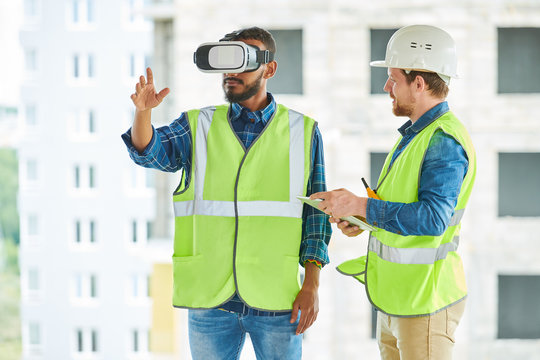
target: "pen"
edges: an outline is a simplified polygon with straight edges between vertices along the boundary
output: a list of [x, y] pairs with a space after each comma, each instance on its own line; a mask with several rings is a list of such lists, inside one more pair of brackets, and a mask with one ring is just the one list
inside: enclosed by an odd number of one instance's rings
[[380, 200], [382, 199], [377, 195], [376, 191], [372, 190], [368, 185], [365, 179], [362, 177], [361, 179], [367, 191], [368, 197]]

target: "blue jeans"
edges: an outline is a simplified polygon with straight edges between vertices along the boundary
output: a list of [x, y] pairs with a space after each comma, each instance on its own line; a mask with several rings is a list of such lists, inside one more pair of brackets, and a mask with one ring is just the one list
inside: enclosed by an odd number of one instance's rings
[[277, 316], [257, 316], [253, 314], [255, 310], [247, 308], [243, 313], [232, 312], [218, 309], [200, 310], [189, 310], [188, 318], [190, 350], [193, 360], [234, 360], [239, 359], [242, 348], [244, 344], [246, 333], [250, 335], [254, 350], [258, 360], [300, 360], [302, 352], [302, 335], [295, 334], [299, 319], [294, 323], [290, 324], [290, 314]]

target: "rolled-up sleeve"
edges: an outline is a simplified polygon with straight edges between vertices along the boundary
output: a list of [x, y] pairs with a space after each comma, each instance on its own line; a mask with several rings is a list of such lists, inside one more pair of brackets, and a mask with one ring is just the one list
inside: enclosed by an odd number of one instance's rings
[[367, 205], [367, 218], [368, 223], [393, 233], [404, 235], [426, 235], [437, 236], [442, 234], [446, 229], [453, 214], [461, 188], [462, 182], [468, 167], [468, 159], [462, 146], [452, 137], [441, 131], [437, 131], [430, 141], [422, 167], [418, 192], [418, 201], [411, 203], [402, 203], [369, 199]]
[[170, 125], [157, 128], [152, 127], [153, 133], [152, 138], [146, 148], [141, 153], [132, 145], [131, 128], [121, 136], [127, 148], [131, 159], [137, 164], [144, 167], [156, 169], [167, 172], [175, 172], [181, 169], [189, 170], [191, 163], [191, 149], [192, 145], [191, 132], [185, 113], [184, 113]]
[[[303, 213], [303, 225], [302, 240], [300, 248], [300, 264], [304, 264], [307, 260], [313, 260], [319, 263], [323, 266], [329, 263], [328, 246], [331, 237], [332, 231], [328, 216], [322, 212], [308, 205], [304, 204]], [[312, 146], [312, 161], [313, 167], [308, 182], [307, 197], [316, 192], [326, 191], [324, 155], [322, 137], [317, 127], [315, 131]]]

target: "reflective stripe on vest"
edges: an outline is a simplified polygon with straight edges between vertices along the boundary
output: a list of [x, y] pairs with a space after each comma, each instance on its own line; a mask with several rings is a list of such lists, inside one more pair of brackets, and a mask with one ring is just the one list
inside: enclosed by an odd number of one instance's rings
[[[389, 163], [401, 139], [400, 138], [388, 156], [378, 181], [377, 191], [379, 196], [386, 201], [405, 203], [418, 202], [419, 178], [427, 150], [435, 132], [440, 130], [455, 139], [465, 150], [469, 163], [452, 216], [443, 234], [439, 235], [413, 235], [405, 236], [382, 229], [370, 234], [367, 257], [365, 264], [365, 274], [353, 275], [358, 281], [365, 282], [368, 299], [378, 310], [393, 316], [416, 316], [432, 314], [464, 298], [467, 293], [465, 276], [461, 259], [457, 251], [462, 218], [471, 192], [476, 172], [476, 158], [472, 142], [465, 128], [450, 111], [436, 119], [413, 138], [390, 167]], [[343, 268], [345, 273], [359, 274], [362, 269], [362, 258], [347, 264]]]
[[368, 250], [374, 252], [382, 259], [393, 263], [404, 264], [432, 264], [439, 260], [444, 260], [449, 252], [457, 250], [459, 243], [459, 236], [455, 236], [451, 242], [442, 244], [437, 248], [399, 248], [386, 245], [380, 242], [371, 232]]
[[[302, 204], [295, 196], [303, 193], [304, 163], [304, 145], [301, 141], [304, 137], [304, 130], [303, 115], [289, 108], [290, 149], [289, 156], [290, 197], [289, 202], [267, 201], [241, 201], [237, 202], [239, 216], [276, 216], [302, 218]], [[203, 194], [206, 169], [207, 138], [215, 109], [215, 107], [201, 109], [199, 114], [196, 135], [196, 160], [193, 165], [194, 173], [194, 201], [174, 202], [174, 210], [175, 216], [205, 215], [218, 216], [235, 216], [234, 201], [221, 201], [203, 200]]]

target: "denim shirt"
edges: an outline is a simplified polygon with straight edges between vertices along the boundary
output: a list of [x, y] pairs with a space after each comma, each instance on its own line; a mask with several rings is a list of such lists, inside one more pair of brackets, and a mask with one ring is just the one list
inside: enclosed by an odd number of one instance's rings
[[[442, 234], [446, 229], [453, 214], [464, 178], [468, 167], [468, 160], [465, 150], [455, 139], [441, 130], [437, 130], [431, 139], [422, 166], [418, 191], [418, 201], [413, 203], [400, 203], [373, 199], [369, 199], [367, 205], [367, 222], [387, 231], [405, 236], [412, 235], [426, 235], [437, 236]], [[442, 102], [426, 112], [414, 124], [410, 120], [397, 130], [403, 136], [391, 160], [390, 167], [414, 137], [430, 124], [449, 110], [447, 102]]]
[[[168, 172], [185, 171], [185, 185], [189, 184], [189, 180], [191, 173], [191, 159], [192, 143], [190, 126], [186, 114], [182, 113], [180, 117], [167, 126], [154, 129], [152, 139], [145, 149], [140, 153], [133, 147], [131, 139], [131, 128], [121, 136], [133, 161], [140, 166], [156, 169]], [[328, 218], [324, 213], [308, 205], [304, 205], [302, 219], [302, 239], [300, 247], [300, 261], [302, 265], [307, 261], [314, 261], [323, 266], [329, 262], [328, 247], [332, 231]], [[252, 112], [236, 103], [232, 103], [230, 114], [232, 126], [238, 137], [246, 149], [250, 146], [271, 119], [276, 109], [276, 103], [272, 95], [268, 93], [269, 104], [262, 110]], [[326, 191], [324, 156], [322, 138], [320, 132], [316, 126], [313, 140], [311, 158], [313, 166], [308, 182], [307, 191], [307, 196], [315, 192]]]

